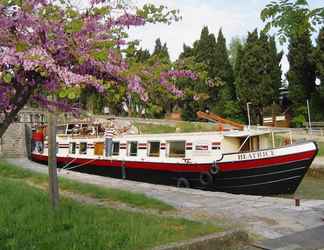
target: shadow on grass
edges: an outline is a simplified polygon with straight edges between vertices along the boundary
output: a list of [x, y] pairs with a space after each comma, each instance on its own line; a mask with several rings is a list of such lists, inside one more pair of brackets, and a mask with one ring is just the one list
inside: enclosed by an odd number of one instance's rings
[[[154, 209], [162, 212], [165, 211], [171, 211], [175, 209], [173, 207], [157, 199], [151, 198], [143, 194], [130, 192], [122, 190], [115, 189], [105, 188], [90, 184], [81, 183], [63, 178], [59, 178], [59, 185], [62, 190], [72, 192], [78, 194], [86, 195], [93, 198], [101, 199], [105, 199], [124, 203], [128, 205], [142, 208], [147, 209]], [[15, 179], [19, 179], [31, 182], [37, 185], [47, 186], [48, 181], [48, 177], [43, 174], [37, 173], [15, 166], [9, 164], [3, 161], [0, 164], [0, 177], [5, 177]]]
[[[62, 199], [59, 210], [54, 211], [50, 208], [47, 193], [27, 185], [21, 179], [29, 177], [29, 173], [25, 171], [15, 174], [1, 165], [0, 189], [1, 205], [0, 214], [0, 242], [1, 250], [40, 249], [44, 250], [61, 249], [69, 250], [76, 249], [80, 250], [123, 249], [148, 249], [165, 243], [188, 239], [215, 232], [222, 230], [212, 225], [193, 222], [182, 219], [173, 219], [133, 213], [83, 204], [67, 199]], [[18, 179], [8, 179], [4, 177], [4, 172], [12, 178], [16, 177]]]

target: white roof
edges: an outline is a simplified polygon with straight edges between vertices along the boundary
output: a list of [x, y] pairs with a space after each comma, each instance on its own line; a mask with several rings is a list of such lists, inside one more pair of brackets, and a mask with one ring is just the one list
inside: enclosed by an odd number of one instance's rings
[[268, 134], [272, 133], [270, 131], [260, 130], [245, 130], [243, 131], [234, 131], [224, 132], [224, 137], [243, 137], [252, 136], [256, 136]]

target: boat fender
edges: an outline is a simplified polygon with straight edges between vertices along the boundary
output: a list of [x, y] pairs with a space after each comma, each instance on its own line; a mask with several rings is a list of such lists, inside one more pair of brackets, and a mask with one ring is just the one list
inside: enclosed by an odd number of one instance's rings
[[211, 168], [210, 169], [210, 173], [214, 175], [218, 174], [220, 170], [219, 167], [218, 167], [216, 162], [213, 162], [213, 164]]
[[190, 188], [190, 184], [188, 180], [186, 178], [180, 177], [182, 178], [177, 179], [177, 187], [180, 188]]
[[205, 186], [208, 185], [212, 184], [213, 180], [213, 179], [212, 175], [208, 172], [203, 172], [201, 173], [200, 174], [200, 180], [201, 184]]
[[42, 142], [36, 142], [36, 146], [37, 150], [38, 153], [42, 153], [43, 151], [43, 147]]

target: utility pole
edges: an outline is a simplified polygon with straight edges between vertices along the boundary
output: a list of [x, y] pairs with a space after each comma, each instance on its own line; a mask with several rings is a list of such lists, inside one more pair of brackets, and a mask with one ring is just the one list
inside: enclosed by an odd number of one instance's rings
[[248, 120], [248, 129], [249, 131], [251, 126], [251, 122], [250, 111], [249, 106], [251, 103], [252, 102], [247, 102], [246, 106], [247, 105]]
[[309, 100], [307, 98], [307, 107], [308, 113], [309, 127], [309, 131], [312, 136], [312, 127], [311, 123], [310, 110]]
[[[47, 130], [48, 136], [48, 160], [49, 182], [49, 196], [51, 204], [54, 209], [57, 209], [59, 205], [59, 191], [58, 182], [57, 171], [56, 146], [56, 114], [54, 109], [54, 112], [52, 112], [48, 111], [48, 126]], [[52, 101], [55, 101], [55, 98], [52, 98]]]

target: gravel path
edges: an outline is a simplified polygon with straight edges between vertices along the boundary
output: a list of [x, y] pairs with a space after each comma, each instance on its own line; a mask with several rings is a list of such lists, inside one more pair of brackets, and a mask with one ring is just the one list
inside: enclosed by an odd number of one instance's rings
[[[144, 193], [148, 196], [157, 198], [176, 207], [181, 215], [188, 218], [212, 221], [216, 221], [222, 218], [234, 225], [249, 230], [250, 232], [269, 239], [276, 238], [318, 226], [323, 225], [324, 211], [324, 200], [302, 200], [300, 207], [294, 207], [294, 200], [290, 199], [243, 195], [238, 195], [216, 192], [212, 192], [190, 189], [179, 189], [174, 187], [150, 184], [104, 177], [63, 170], [59, 170], [58, 174], [63, 177], [85, 183], [94, 184], [109, 188], [116, 188], [136, 192]], [[7, 161], [15, 165], [19, 166], [39, 172], [47, 173], [47, 167], [33, 162], [26, 159], [8, 159]]]

